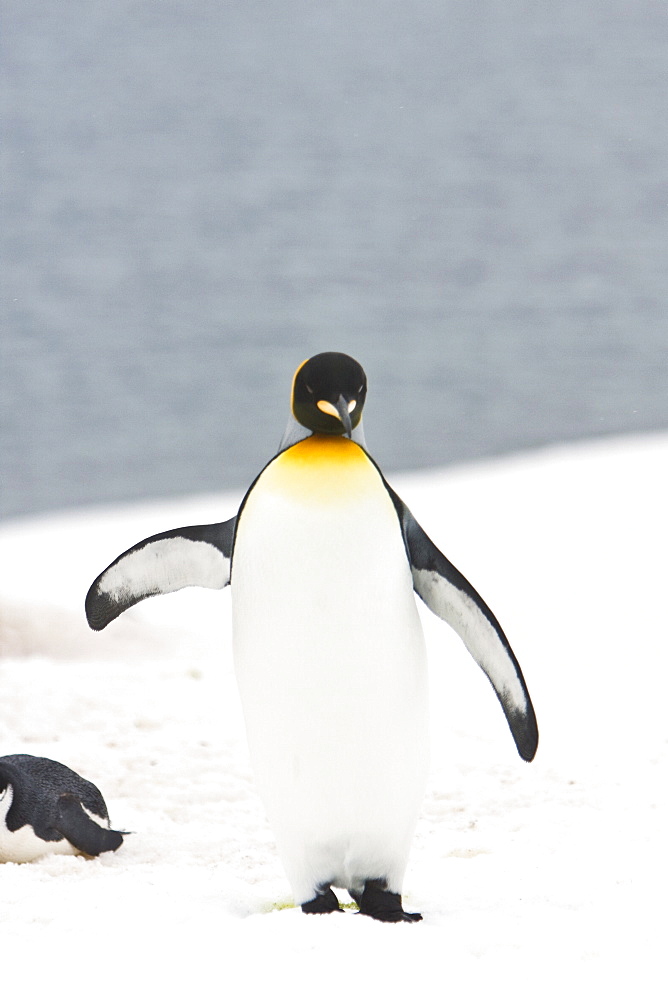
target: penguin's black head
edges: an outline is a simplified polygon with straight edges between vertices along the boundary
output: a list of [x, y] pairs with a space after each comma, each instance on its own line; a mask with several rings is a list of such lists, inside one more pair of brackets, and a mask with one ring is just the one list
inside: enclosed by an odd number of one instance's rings
[[366, 375], [360, 364], [348, 355], [335, 352], [326, 352], [314, 356], [300, 366], [294, 376], [292, 396], [292, 411], [297, 421], [315, 433], [335, 435], [350, 435], [360, 422], [367, 389]]

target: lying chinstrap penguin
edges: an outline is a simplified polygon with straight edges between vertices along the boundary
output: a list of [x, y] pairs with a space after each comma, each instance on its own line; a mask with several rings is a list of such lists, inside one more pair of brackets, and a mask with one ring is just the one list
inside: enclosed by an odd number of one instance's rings
[[98, 631], [142, 599], [192, 586], [222, 588], [231, 582], [234, 660], [255, 776], [297, 904], [307, 913], [337, 912], [340, 904], [331, 886], [347, 889], [363, 913], [384, 921], [414, 921], [421, 915], [404, 912], [401, 896], [405, 868], [427, 777], [427, 676], [424, 640], [413, 591], [456, 632], [494, 686], [521, 758], [532, 760], [539, 742], [536, 719], [519, 664], [497, 619], [472, 586], [436, 547], [389, 484], [367, 451], [361, 420], [368, 384], [363, 368], [348, 355], [330, 352], [313, 357], [298, 368], [293, 379], [290, 418], [278, 452], [249, 487], [236, 516], [222, 523], [178, 528], [144, 539], [118, 557], [94, 582], [85, 601], [90, 627]]
[[123, 842], [123, 832], [111, 829], [106, 804], [98, 788], [66, 766], [50, 759], [23, 754], [0, 757], [0, 862], [29, 862], [48, 854], [78, 854], [96, 856], [104, 852], [117, 850]]

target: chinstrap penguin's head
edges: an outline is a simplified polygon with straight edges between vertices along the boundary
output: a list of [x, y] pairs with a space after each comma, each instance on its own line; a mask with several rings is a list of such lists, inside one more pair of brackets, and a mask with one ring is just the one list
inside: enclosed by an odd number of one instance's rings
[[368, 383], [362, 366], [350, 356], [336, 352], [326, 352], [316, 355], [303, 363], [295, 373], [292, 392], [292, 413], [299, 424], [317, 434], [352, 436], [352, 430], [360, 424]]

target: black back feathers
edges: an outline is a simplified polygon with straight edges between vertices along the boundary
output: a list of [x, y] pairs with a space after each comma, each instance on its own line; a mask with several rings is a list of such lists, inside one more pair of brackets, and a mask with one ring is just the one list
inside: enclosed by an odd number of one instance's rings
[[11, 788], [11, 803], [5, 818], [5, 825], [10, 834], [27, 825], [31, 827], [36, 837], [48, 843], [66, 839], [79, 851], [87, 855], [96, 856], [106, 851], [116, 851], [123, 841], [123, 833], [109, 829], [109, 818], [106, 804], [98, 788], [66, 766], [50, 759], [23, 754], [0, 757], [0, 794]]

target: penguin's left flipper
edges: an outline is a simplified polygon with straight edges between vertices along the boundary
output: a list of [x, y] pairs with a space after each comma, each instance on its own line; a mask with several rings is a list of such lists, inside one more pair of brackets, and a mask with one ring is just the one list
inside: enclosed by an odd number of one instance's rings
[[401, 522], [404, 539], [411, 566], [414, 589], [431, 611], [450, 625], [463, 641], [468, 651], [483, 670], [492, 684], [502, 707], [519, 753], [524, 760], [531, 761], [535, 755], [538, 743], [538, 730], [534, 710], [519, 664], [499, 623], [487, 605], [468, 581], [439, 550], [423, 530], [401, 499], [390, 489]]
[[123, 833], [102, 826], [93, 820], [84, 809], [78, 797], [70, 793], [63, 793], [58, 799], [55, 829], [65, 837], [76, 849], [89, 856], [97, 856], [104, 852], [117, 850], [123, 842]]
[[123, 612], [148, 597], [173, 592], [188, 586], [221, 589], [229, 583], [231, 558], [236, 521], [235, 517], [225, 522], [177, 528], [144, 539], [123, 553], [102, 572], [93, 583], [87, 595], [85, 605], [88, 624], [93, 630], [100, 631]]

